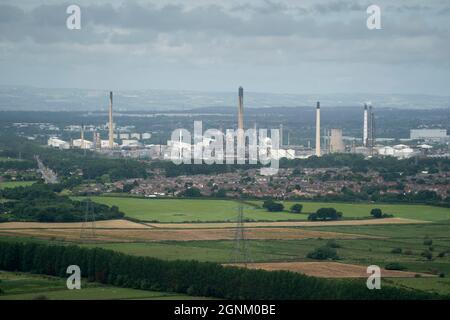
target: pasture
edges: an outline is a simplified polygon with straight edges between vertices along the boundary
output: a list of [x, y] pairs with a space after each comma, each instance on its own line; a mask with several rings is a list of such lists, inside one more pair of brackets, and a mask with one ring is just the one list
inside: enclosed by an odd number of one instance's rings
[[22, 161], [22, 160], [17, 158], [3, 157], [0, 156], [0, 162], [15, 161]]
[[[315, 275], [322, 269], [322, 277], [344, 277], [359, 274], [368, 266], [374, 264], [382, 268], [391, 263], [399, 263], [409, 273], [398, 275], [414, 277], [406, 279], [389, 278], [385, 281], [401, 287], [444, 293], [449, 292], [450, 258], [450, 223], [447, 209], [425, 206], [312, 203], [302, 202], [306, 211], [315, 209], [311, 205], [327, 207], [335, 206], [339, 210], [343, 210], [344, 216], [353, 215], [358, 220], [345, 220], [330, 222], [305, 222], [306, 214], [276, 213], [267, 212], [255, 205], [245, 204], [245, 210], [253, 213], [253, 217], [264, 221], [245, 223], [245, 236], [251, 262], [268, 264], [283, 263], [299, 272]], [[235, 223], [231, 221], [236, 217], [237, 202], [227, 200], [147, 199], [95, 197], [95, 201], [118, 206], [130, 216], [148, 221], [160, 219], [162, 223], [148, 222], [134, 222], [123, 220], [100, 221], [96, 223], [96, 238], [80, 239], [81, 223], [57, 223], [9, 222], [0, 224], [0, 241], [33, 241], [62, 244], [76, 244], [86, 247], [100, 247], [132, 255], [159, 258], [167, 260], [185, 259], [226, 264], [234, 262], [231, 258], [235, 247]], [[339, 259], [335, 261], [343, 268], [332, 273], [337, 264], [307, 258], [308, 253], [315, 249], [326, 245], [330, 239], [334, 239]], [[141, 296], [137, 293], [111, 293], [103, 288], [88, 287], [85, 298], [94, 297], [145, 299], [168, 298], [172, 296]], [[363, 219], [374, 206], [394, 214], [396, 218], [382, 219]], [[296, 221], [284, 221], [275, 219], [283, 215], [303, 218]], [[434, 277], [415, 278], [416, 273], [423, 273]], [[23, 298], [32, 298], [36, 296], [32, 293], [24, 293]], [[426, 251], [431, 252], [431, 259], [422, 254]], [[195, 223], [180, 223], [184, 218]], [[50, 290], [46, 295], [49, 299], [54, 297]], [[214, 219], [221, 223], [205, 223]], [[446, 278], [438, 278], [437, 274], [444, 274]], [[424, 240], [432, 240], [432, 244], [426, 244]], [[422, 219], [411, 221], [419, 215]], [[70, 295], [78, 293], [63, 293]]]
[[[392, 214], [396, 217], [403, 218], [430, 221], [450, 220], [450, 208], [437, 207], [425, 205], [407, 204], [378, 204], [356, 203], [308, 202], [301, 202], [286, 201], [282, 202], [286, 208], [290, 208], [293, 204], [298, 203], [303, 204], [303, 213], [310, 213], [315, 212], [319, 209], [325, 207], [331, 207], [343, 213], [344, 218], [363, 218], [370, 217], [370, 211], [375, 208], [380, 208], [385, 213]], [[251, 202], [257, 205], [262, 205], [262, 201], [253, 201]]]
[[[155, 222], [219, 222], [236, 221], [237, 214], [238, 202], [230, 200], [170, 199], [149, 199], [118, 197], [91, 197], [93, 201], [111, 206], [115, 205], [128, 216], [142, 221]], [[272, 221], [295, 220], [306, 220], [308, 216], [301, 214], [296, 214], [284, 212], [275, 213], [271, 213], [261, 208], [249, 205], [244, 205], [244, 213], [246, 219], [254, 221]]]
[[22, 186], [29, 186], [35, 183], [35, 181], [7, 181], [5, 182], [0, 182], [0, 190], [2, 189], [19, 187]]
[[[111, 206], [115, 205], [128, 216], [142, 221], [168, 223], [191, 222], [236, 222], [238, 202], [232, 200], [192, 199], [149, 199], [118, 197], [92, 197], [93, 201]], [[289, 201], [283, 202], [285, 206], [285, 212], [269, 212], [262, 208], [262, 201], [251, 201], [251, 204], [243, 204], [244, 216], [247, 221], [298, 221], [307, 220], [308, 214], [314, 212], [323, 207], [332, 207], [343, 213], [344, 219], [362, 219], [370, 217], [370, 211], [374, 208], [380, 208], [385, 213], [393, 214], [397, 218], [413, 219], [427, 221], [435, 221], [450, 220], [450, 209], [446, 208], [423, 205], [391, 204], [362, 204], [311, 202], [295, 202]], [[303, 203], [303, 214], [296, 214], [287, 211], [294, 203]]]
[[82, 281], [82, 285], [80, 290], [68, 290], [66, 284], [66, 279], [61, 278], [23, 273], [4, 272], [0, 270], [0, 287], [4, 292], [0, 296], [0, 300], [33, 300], [37, 299], [60, 300], [107, 300], [126, 299], [153, 300], [168, 299], [172, 300], [187, 299], [202, 299], [199, 297], [193, 297], [185, 295], [172, 293], [149, 291], [109, 286]]

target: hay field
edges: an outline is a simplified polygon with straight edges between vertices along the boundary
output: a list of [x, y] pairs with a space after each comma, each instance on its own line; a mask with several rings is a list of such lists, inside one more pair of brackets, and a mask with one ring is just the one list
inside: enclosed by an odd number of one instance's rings
[[[368, 276], [366, 266], [334, 262], [277, 262], [275, 263], [251, 263], [247, 265], [247, 268], [254, 269], [261, 269], [269, 271], [282, 270], [295, 272], [317, 277], [334, 278], [367, 278]], [[381, 269], [381, 277], [388, 277], [409, 278], [414, 277], [418, 273], [413, 272], [390, 270]], [[431, 277], [427, 274], [419, 274], [422, 276]], [[231, 265], [240, 267], [242, 265]]]
[[[131, 242], [186, 241], [201, 241], [232, 240], [235, 236], [235, 228], [186, 229], [171, 229], [144, 227], [125, 220], [112, 222], [110, 227], [98, 226], [95, 229], [95, 237], [91, 237], [91, 241], [110, 242]], [[72, 241], [87, 240], [82, 238], [82, 231], [80, 223], [75, 223], [72, 227], [66, 222], [62, 228], [58, 223], [47, 223], [43, 226], [39, 228], [33, 223], [11, 223], [10, 228], [0, 228], [0, 235], [7, 236], [25, 236], [66, 241]], [[331, 239], [343, 239], [372, 238], [369, 236], [363, 236], [355, 234], [308, 230], [296, 228], [246, 228], [246, 237], [249, 239], [273, 240], [308, 239], [316, 238]], [[91, 229], [88, 229], [84, 234], [90, 234]], [[123, 226], [119, 225], [123, 222]]]
[[[385, 219], [374, 219], [352, 220], [326, 221], [327, 222], [317, 221], [300, 221], [266, 222], [245, 222], [245, 228], [268, 227], [315, 227], [338, 226], [355, 226], [370, 225], [405, 224], [416, 224], [431, 223], [427, 221], [399, 218], [387, 218]], [[237, 223], [143, 223], [146, 225], [154, 228], [175, 229], [183, 229], [224, 228], [234, 228]]]

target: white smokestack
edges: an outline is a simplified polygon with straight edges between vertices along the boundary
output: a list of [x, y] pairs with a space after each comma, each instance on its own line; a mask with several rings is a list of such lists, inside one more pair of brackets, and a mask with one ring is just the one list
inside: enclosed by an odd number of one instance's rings
[[368, 111], [367, 104], [364, 104], [364, 117], [363, 122], [364, 120], [363, 127], [363, 146], [365, 146], [366, 148], [368, 141]]
[[243, 114], [244, 112], [244, 106], [243, 99], [244, 91], [242, 87], [239, 87], [238, 94], [238, 129], [240, 129], [237, 136], [238, 138], [238, 144], [240, 143], [241, 147], [245, 145], [244, 126]]
[[113, 149], [114, 145], [114, 141], [113, 122], [113, 93], [111, 90], [110, 95], [109, 114], [109, 148], [112, 149]]
[[315, 155], [318, 157], [322, 156], [321, 155], [321, 148], [320, 141], [321, 143], [320, 125], [320, 102], [317, 102], [316, 111], [316, 146]]

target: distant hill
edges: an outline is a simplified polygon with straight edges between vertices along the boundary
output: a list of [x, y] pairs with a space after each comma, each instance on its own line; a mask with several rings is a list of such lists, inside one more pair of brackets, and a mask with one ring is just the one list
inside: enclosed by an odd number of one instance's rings
[[[394, 108], [423, 109], [434, 108], [450, 108], [450, 96], [413, 95], [395, 94], [298, 94], [281, 94], [250, 92], [245, 92], [245, 107], [250, 108], [292, 107], [313, 106], [317, 100], [320, 100], [323, 106], [338, 107], [357, 107], [366, 101], [372, 101], [375, 107]], [[108, 98], [107, 91], [83, 89], [46, 89], [22, 86], [0, 86], [0, 110], [67, 111], [106, 111], [108, 106]], [[208, 107], [210, 112], [212, 107], [231, 107], [236, 105], [237, 92], [205, 92], [158, 90], [144, 90], [140, 91], [116, 91], [115, 96], [115, 111], [125, 111], [129, 110], [140, 111], [187, 110]]]

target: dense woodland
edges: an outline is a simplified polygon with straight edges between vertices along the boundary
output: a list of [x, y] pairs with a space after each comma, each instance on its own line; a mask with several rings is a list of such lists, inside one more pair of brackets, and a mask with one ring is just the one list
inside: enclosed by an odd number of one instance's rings
[[116, 252], [97, 248], [89, 249], [76, 246], [54, 246], [32, 243], [0, 242], [0, 270], [17, 271], [66, 277], [66, 270], [69, 265], [77, 265], [81, 268], [82, 276], [92, 281], [130, 288], [185, 293], [195, 296], [203, 296], [228, 299], [279, 300], [298, 299], [400, 299], [430, 299], [449, 298], [429, 293], [384, 286], [382, 290], [367, 290], [365, 280], [328, 280], [285, 271], [274, 271], [252, 270], [233, 267], [227, 267], [214, 263], [191, 261], [168, 261], [147, 257], [130, 256]]
[[96, 203], [89, 201], [75, 201], [66, 196], [58, 195], [53, 188], [59, 188], [56, 186], [50, 186], [42, 184], [35, 184], [31, 186], [11, 188], [0, 190], [0, 196], [10, 201], [3, 203], [1, 210], [9, 216], [8, 218], [0, 218], [3, 220], [12, 221], [64, 222], [69, 222], [84, 221], [86, 212], [90, 213], [88, 220], [94, 215], [96, 220], [118, 219], [124, 217], [124, 213], [120, 212], [116, 206], [109, 207], [105, 205]]

